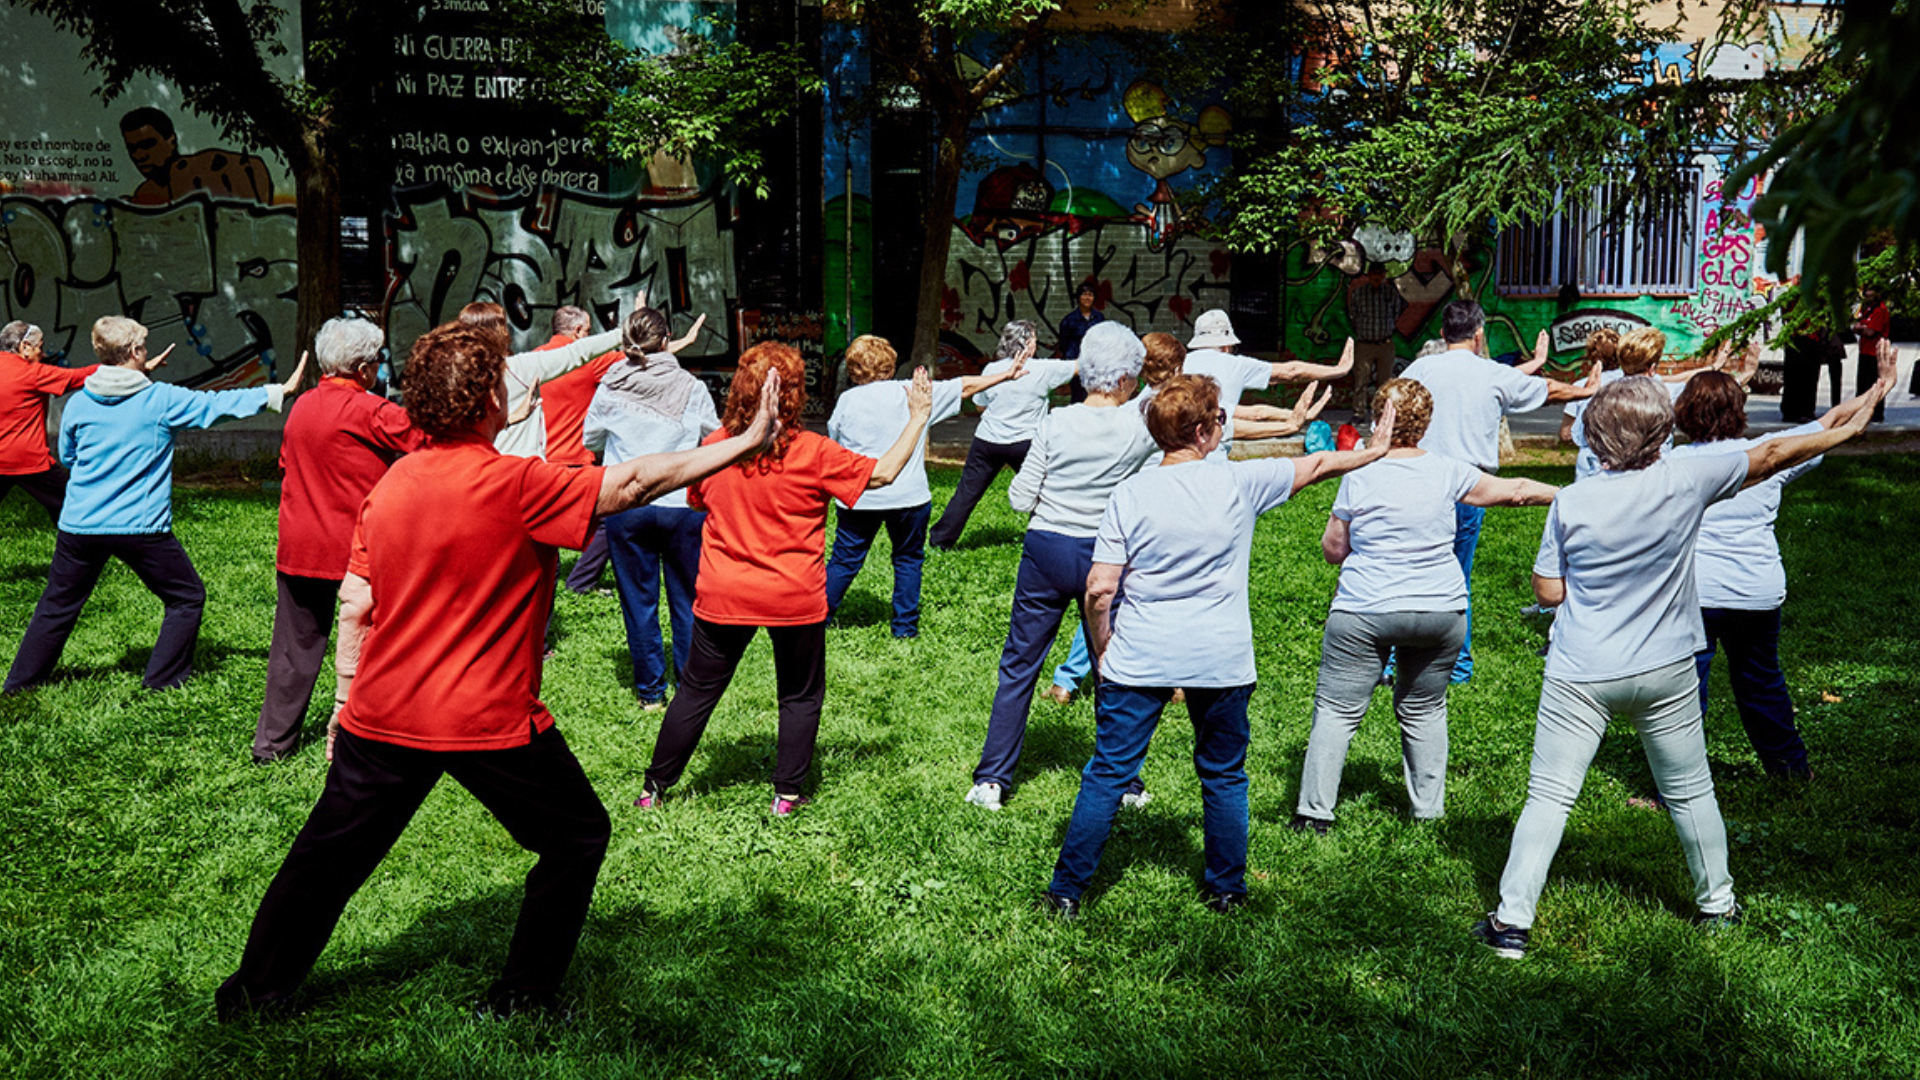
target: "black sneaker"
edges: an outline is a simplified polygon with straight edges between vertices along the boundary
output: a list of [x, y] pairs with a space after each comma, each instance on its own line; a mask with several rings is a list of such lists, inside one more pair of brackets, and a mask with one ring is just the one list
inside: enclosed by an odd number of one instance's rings
[[1302, 814], [1295, 814], [1288, 824], [1290, 830], [1296, 832], [1305, 832], [1310, 831], [1318, 835], [1325, 835], [1334, 823], [1330, 820], [1312, 817]]
[[1223, 915], [1242, 910], [1247, 904], [1247, 894], [1209, 891], [1204, 891], [1203, 902], [1210, 910]]
[[1704, 934], [1714, 935], [1734, 929], [1744, 922], [1744, 909], [1737, 904], [1724, 912], [1713, 914], [1698, 912], [1690, 918], [1690, 923]]
[[1513, 960], [1523, 959], [1529, 944], [1529, 930], [1500, 924], [1491, 912], [1487, 918], [1474, 925], [1470, 931], [1471, 936], [1485, 945], [1502, 958]]
[[1082, 906], [1081, 901], [1077, 898], [1071, 898], [1048, 892], [1044, 897], [1041, 904], [1043, 910], [1061, 920], [1072, 920], [1079, 916]]

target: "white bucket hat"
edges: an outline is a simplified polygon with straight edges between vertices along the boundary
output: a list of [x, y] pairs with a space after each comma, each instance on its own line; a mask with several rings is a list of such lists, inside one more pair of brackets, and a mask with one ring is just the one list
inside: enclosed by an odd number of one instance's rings
[[1220, 309], [1211, 309], [1201, 314], [1194, 323], [1195, 332], [1189, 344], [1190, 348], [1215, 348], [1240, 345], [1240, 340], [1235, 334], [1227, 312]]

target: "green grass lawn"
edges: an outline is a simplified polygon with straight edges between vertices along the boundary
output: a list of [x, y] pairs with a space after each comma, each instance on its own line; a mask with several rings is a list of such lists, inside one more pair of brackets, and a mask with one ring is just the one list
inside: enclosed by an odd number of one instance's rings
[[[501, 965], [529, 858], [456, 784], [443, 783], [346, 914], [293, 1017], [218, 1026], [211, 992], [236, 965], [255, 905], [322, 785], [320, 693], [298, 757], [266, 769], [248, 763], [273, 607], [274, 498], [252, 490], [180, 491], [175, 526], [210, 588], [198, 673], [186, 689], [154, 695], [137, 686], [161, 611], [126, 569], [108, 570], [51, 685], [0, 702], [0, 1076], [963, 1076], [1914, 1076], [1920, 1067], [1920, 859], [1915, 853], [1920, 666], [1920, 459], [1838, 458], [1792, 487], [1779, 528], [1793, 592], [1786, 609], [1785, 664], [1819, 777], [1806, 787], [1765, 782], [1720, 682], [1707, 728], [1746, 927], [1713, 939], [1689, 930], [1690, 878], [1666, 816], [1626, 806], [1650, 781], [1632, 730], [1618, 723], [1599, 754], [1554, 866], [1527, 961], [1503, 962], [1467, 939], [1466, 928], [1489, 909], [1524, 792], [1540, 676], [1537, 636], [1519, 617], [1544, 510], [1490, 511], [1475, 580], [1478, 677], [1453, 693], [1449, 816], [1434, 825], [1409, 822], [1387, 696], [1378, 696], [1347, 767], [1339, 826], [1326, 838], [1287, 832], [1309, 723], [1320, 632], [1336, 576], [1317, 553], [1333, 485], [1322, 485], [1262, 520], [1252, 566], [1261, 685], [1253, 700], [1251, 906], [1227, 918], [1199, 906], [1200, 808], [1183, 709], [1174, 705], [1145, 767], [1152, 806], [1123, 813], [1082, 920], [1060, 925], [1033, 906], [1047, 882], [1091, 741], [1092, 706], [1037, 702], [1016, 795], [998, 815], [962, 805], [994, 688], [1022, 522], [990, 494], [959, 551], [929, 560], [922, 638], [897, 642], [887, 632], [884, 550], [856, 585], [833, 635], [814, 804], [789, 821], [767, 816], [775, 712], [769, 651], [757, 642], [682, 783], [657, 813], [631, 809], [659, 718], [633, 707], [616, 600], [562, 595], [560, 655], [548, 666], [545, 697], [612, 813], [615, 836], [569, 983], [574, 1023], [474, 1022], [469, 1009]], [[43, 584], [53, 534], [38, 506], [15, 494], [0, 506], [0, 639], [9, 657]], [[934, 474], [941, 501], [958, 474]]]

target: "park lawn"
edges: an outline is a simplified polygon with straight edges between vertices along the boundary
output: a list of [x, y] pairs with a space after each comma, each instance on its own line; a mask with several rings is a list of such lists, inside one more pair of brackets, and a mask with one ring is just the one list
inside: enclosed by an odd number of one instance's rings
[[[1913, 1076], [1920, 1068], [1920, 860], [1915, 854], [1919, 610], [1920, 459], [1838, 458], [1792, 486], [1779, 529], [1790, 572], [1784, 659], [1819, 777], [1810, 785], [1770, 785], [1757, 769], [1719, 675], [1707, 728], [1747, 926], [1716, 938], [1689, 929], [1690, 882], [1668, 818], [1626, 806], [1650, 782], [1630, 727], [1611, 731], [1568, 826], [1525, 962], [1495, 959], [1465, 933], [1490, 906], [1526, 784], [1540, 639], [1519, 617], [1544, 510], [1491, 511], [1475, 577], [1478, 676], [1453, 694], [1449, 816], [1435, 825], [1409, 822], [1386, 694], [1379, 695], [1349, 759], [1338, 827], [1324, 838], [1287, 831], [1309, 724], [1319, 634], [1336, 575], [1317, 555], [1333, 485], [1320, 485], [1262, 520], [1252, 568], [1261, 685], [1253, 700], [1251, 906], [1228, 918], [1199, 906], [1200, 808], [1183, 709], [1173, 706], [1145, 767], [1153, 804], [1122, 815], [1083, 919], [1062, 925], [1037, 911], [1091, 743], [1092, 706], [1036, 703], [1016, 793], [998, 815], [962, 805], [995, 683], [1022, 526], [995, 489], [956, 552], [930, 558], [921, 638], [898, 642], [887, 633], [884, 561], [868, 566], [832, 634], [815, 803], [789, 821], [768, 818], [774, 698], [768, 649], [756, 643], [681, 786], [652, 814], [631, 809], [659, 718], [633, 707], [616, 600], [561, 596], [562, 641], [544, 695], [611, 811], [615, 836], [570, 980], [572, 1023], [475, 1022], [470, 1009], [502, 961], [530, 859], [456, 784], [443, 783], [345, 914], [293, 1017], [217, 1025], [211, 993], [237, 962], [254, 908], [322, 784], [323, 683], [298, 757], [264, 769], [248, 763], [273, 609], [274, 498], [257, 490], [181, 490], [175, 526], [210, 586], [197, 675], [183, 690], [154, 695], [137, 687], [160, 609], [123, 567], [110, 568], [68, 647], [57, 682], [0, 704], [0, 1076], [962, 1076]], [[0, 508], [0, 646], [14, 647], [43, 583], [53, 535], [40, 508], [16, 494]], [[943, 501], [956, 471], [933, 476]]]

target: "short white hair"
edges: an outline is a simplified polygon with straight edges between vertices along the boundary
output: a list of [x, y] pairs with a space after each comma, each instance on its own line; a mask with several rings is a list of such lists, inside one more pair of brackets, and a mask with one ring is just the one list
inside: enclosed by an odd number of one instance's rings
[[1146, 355], [1145, 344], [1129, 328], [1116, 322], [1109, 321], [1098, 324], [1088, 330], [1082, 340], [1078, 362], [1078, 373], [1082, 384], [1090, 393], [1115, 393], [1124, 379], [1138, 377]]
[[133, 356], [134, 350], [144, 346], [148, 336], [148, 329], [137, 321], [119, 316], [106, 316], [97, 320], [91, 331], [91, 343], [99, 362], [112, 366], [122, 365]]
[[359, 318], [335, 318], [327, 320], [316, 335], [314, 348], [322, 375], [339, 375], [360, 364], [376, 360], [385, 343], [385, 333], [375, 322]]
[[551, 323], [554, 333], [577, 337], [587, 336], [592, 328], [591, 316], [584, 310], [578, 306], [567, 305], [557, 308], [553, 313]]

